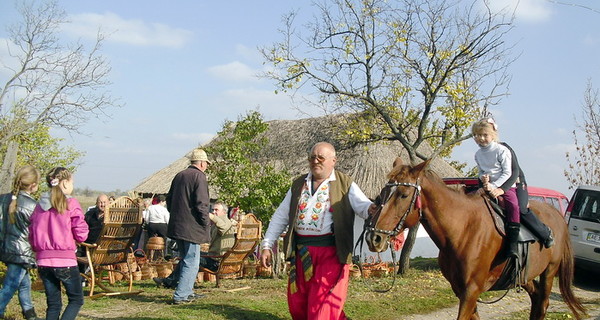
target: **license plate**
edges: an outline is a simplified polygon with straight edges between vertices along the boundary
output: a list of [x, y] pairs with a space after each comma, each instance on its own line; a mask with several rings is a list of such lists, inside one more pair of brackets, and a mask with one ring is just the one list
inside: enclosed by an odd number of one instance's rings
[[586, 240], [590, 242], [593, 242], [600, 243], [600, 233], [588, 233]]

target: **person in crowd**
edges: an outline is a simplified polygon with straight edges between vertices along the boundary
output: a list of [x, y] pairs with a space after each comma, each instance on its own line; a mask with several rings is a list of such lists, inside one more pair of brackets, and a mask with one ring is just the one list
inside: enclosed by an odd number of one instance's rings
[[514, 151], [505, 143], [499, 141], [498, 126], [493, 119], [488, 117], [475, 122], [472, 127], [472, 133], [475, 141], [480, 148], [475, 154], [475, 159], [479, 172], [479, 176], [484, 191], [488, 192], [491, 197], [495, 198], [500, 197], [504, 198], [507, 217], [507, 226], [506, 231], [508, 243], [506, 252], [508, 257], [518, 257], [518, 239], [522, 215], [527, 224], [547, 248], [551, 247], [554, 242], [551, 229], [544, 225], [528, 208], [528, 196], [524, 174], [519, 165]]
[[84, 241], [87, 243], [96, 243], [104, 225], [104, 214], [107, 207], [109, 203], [109, 197], [105, 194], [100, 194], [96, 200], [96, 205], [90, 209], [85, 213], [85, 222], [87, 223], [89, 230], [88, 238]]
[[157, 195], [158, 203], [148, 207], [147, 212], [147, 217], [146, 215], [145, 220], [147, 231], [149, 236], [158, 236], [163, 237], [166, 241], [168, 225], [170, 214], [166, 207], [166, 195]]
[[238, 221], [228, 218], [228, 208], [225, 203], [218, 201], [213, 205], [213, 211], [208, 215], [213, 225], [211, 229], [211, 240], [208, 252], [202, 252], [200, 259], [200, 267], [216, 272], [219, 266], [219, 259], [215, 257], [224, 255], [228, 250], [232, 248], [235, 242], [235, 237], [237, 222]]
[[0, 195], [0, 259], [6, 266], [3, 284], [0, 290], [0, 319], [4, 319], [6, 308], [11, 299], [17, 291], [19, 301], [24, 318], [28, 320], [35, 320], [39, 319], [34, 308], [31, 295], [31, 283], [29, 272], [35, 265], [35, 256], [29, 241], [29, 231], [30, 217], [37, 203], [32, 194], [38, 191], [40, 177], [40, 173], [34, 166], [28, 165], [19, 169], [13, 182], [11, 193]]
[[346, 319], [343, 309], [347, 294], [354, 236], [353, 231], [355, 215], [364, 219], [376, 211], [376, 206], [369, 200], [349, 176], [335, 169], [337, 159], [335, 148], [328, 142], [319, 142], [313, 146], [308, 156], [309, 173], [295, 179], [282, 202], [272, 216], [269, 226], [261, 245], [261, 263], [263, 267], [270, 267], [272, 260], [272, 246], [285, 229], [289, 230], [284, 237], [284, 251], [291, 264], [287, 293], [289, 310], [293, 319]]
[[[212, 213], [208, 214], [212, 223], [211, 232], [211, 240], [208, 252], [201, 252], [199, 263], [200, 268], [207, 269], [211, 271], [216, 272], [219, 266], [220, 259], [217, 256], [221, 256], [235, 244], [235, 236], [237, 221], [229, 218], [227, 213], [229, 208], [222, 202], [217, 201], [213, 206]], [[171, 277], [165, 278], [153, 278], [156, 284], [167, 288], [175, 288], [177, 283], [173, 283]]]
[[179, 304], [188, 303], [204, 296], [193, 292], [193, 288], [199, 268], [200, 252], [200, 245], [210, 241], [209, 195], [207, 179], [204, 172], [210, 163], [205, 151], [199, 148], [193, 150], [190, 156], [190, 166], [176, 175], [172, 181], [167, 197], [167, 208], [170, 213], [167, 233], [168, 237], [175, 240], [178, 248], [179, 261], [175, 269], [167, 279], [172, 283], [176, 283], [176, 288], [173, 297], [173, 304]]
[[[82, 279], [77, 265], [76, 254], [77, 244], [88, 238], [89, 229], [79, 203], [76, 198], [70, 197], [74, 187], [73, 175], [65, 167], [56, 167], [47, 174], [46, 179], [50, 192], [43, 194], [40, 199], [31, 216], [31, 223], [29, 227], [29, 239], [35, 254], [40, 276], [44, 285], [47, 305], [46, 320], [68, 320], [75, 319], [84, 303], [82, 284]], [[61, 284], [68, 296], [68, 303], [62, 314]]]
[[[152, 198], [143, 198], [139, 203], [142, 208], [143, 212], [143, 222], [142, 227], [134, 239], [134, 249], [139, 249], [143, 250], [148, 237], [147, 227], [147, 223], [148, 209], [152, 204], [153, 200]], [[144, 255], [140, 252], [136, 252], [135, 255], [139, 254]]]
[[[88, 238], [84, 242], [92, 244], [96, 242], [101, 232], [104, 225], [104, 214], [107, 207], [109, 203], [109, 197], [105, 194], [100, 194], [97, 198], [94, 206], [89, 207], [87, 211], [84, 216], [89, 229]], [[85, 251], [87, 250], [82, 246], [78, 246], [77, 251], [77, 257], [85, 257], [86, 255]], [[88, 268], [88, 264], [82, 263], [78, 263], [78, 265], [80, 272], [85, 273]]]

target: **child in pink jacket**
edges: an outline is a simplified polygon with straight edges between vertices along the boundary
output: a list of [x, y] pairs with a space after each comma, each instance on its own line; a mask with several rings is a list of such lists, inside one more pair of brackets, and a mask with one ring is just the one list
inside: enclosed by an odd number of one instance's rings
[[[73, 176], [66, 168], [58, 167], [50, 171], [46, 179], [51, 192], [43, 194], [31, 217], [30, 232], [30, 242], [35, 253], [40, 276], [44, 284], [47, 301], [46, 319], [51, 320], [60, 318], [64, 320], [75, 319], [84, 302], [81, 276], [78, 269], [76, 257], [77, 243], [86, 240], [89, 230], [84, 218], [79, 202], [70, 196], [73, 190]], [[68, 303], [61, 318], [62, 303], [61, 292], [61, 283], [64, 288], [68, 297]]]

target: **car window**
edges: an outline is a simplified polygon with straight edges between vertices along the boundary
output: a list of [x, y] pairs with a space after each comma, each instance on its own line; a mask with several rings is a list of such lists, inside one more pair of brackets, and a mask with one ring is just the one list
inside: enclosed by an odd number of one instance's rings
[[543, 197], [539, 196], [531, 196], [530, 194], [529, 198], [530, 200], [534, 200], [542, 202], [545, 202]]
[[560, 211], [561, 210], [559, 200], [556, 198], [549, 197], [545, 199], [549, 200], [550, 204], [552, 205]]
[[568, 206], [568, 201], [566, 199], [562, 198], [560, 200], [562, 208], [559, 210], [564, 214], [565, 211]]
[[575, 201], [571, 215], [572, 217], [576, 217], [588, 220], [592, 220], [597, 221], [600, 217], [600, 192], [597, 192], [589, 190], [580, 190], [580, 191], [574, 201]]

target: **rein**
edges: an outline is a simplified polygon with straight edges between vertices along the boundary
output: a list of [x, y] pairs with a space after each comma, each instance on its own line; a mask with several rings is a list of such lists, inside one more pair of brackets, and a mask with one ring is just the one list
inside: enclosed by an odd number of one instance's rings
[[[392, 237], [397, 236], [403, 229], [404, 222], [413, 208], [418, 208], [421, 214], [420, 192], [422, 187], [418, 183], [389, 182], [385, 185], [381, 193], [376, 202], [379, 202], [377, 211], [374, 215], [370, 215], [365, 221], [362, 233], [361, 234], [355, 245], [354, 250], [360, 245], [359, 255], [354, 255], [353, 263], [357, 265], [362, 275], [363, 273], [363, 269], [361, 261], [362, 250], [366, 231], [382, 233]], [[414, 187], [415, 189], [410, 205], [402, 216], [395, 228], [391, 231], [375, 228], [378, 219], [382, 209], [395, 193], [398, 186]], [[371, 288], [372, 291], [380, 293], [384, 293], [390, 291], [394, 286], [396, 278], [396, 273], [394, 271], [392, 283], [388, 289], [377, 289]], [[396, 255], [391, 245], [389, 245], [392, 258], [392, 265], [396, 266]]]

